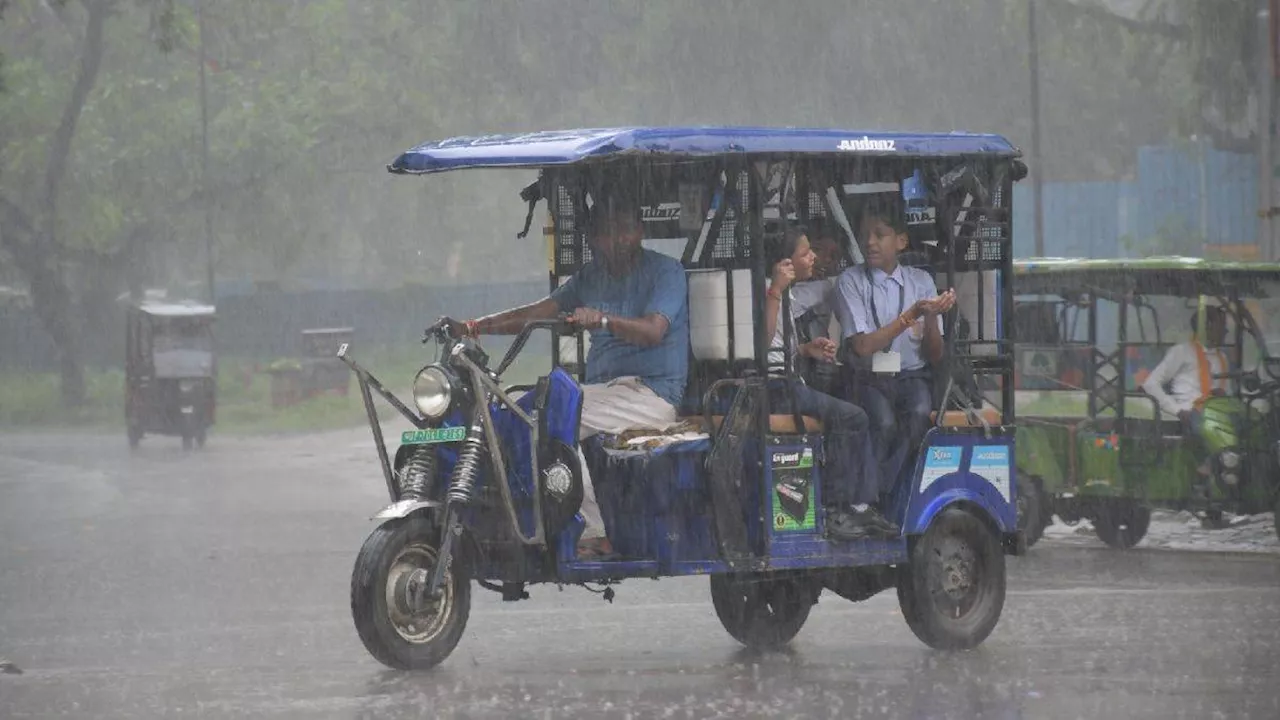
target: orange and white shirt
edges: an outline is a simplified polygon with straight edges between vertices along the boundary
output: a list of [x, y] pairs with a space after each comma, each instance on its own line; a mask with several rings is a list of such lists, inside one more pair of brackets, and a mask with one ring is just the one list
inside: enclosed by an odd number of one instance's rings
[[[1214, 389], [1227, 390], [1229, 380], [1214, 377], [1228, 371], [1227, 356], [1221, 349], [1206, 348], [1194, 340], [1172, 346], [1161, 361], [1152, 371], [1142, 385], [1144, 391], [1155, 399], [1164, 412], [1174, 416], [1184, 410], [1194, 410], [1198, 401], [1209, 396]], [[1165, 385], [1169, 385], [1169, 392], [1165, 391]]]

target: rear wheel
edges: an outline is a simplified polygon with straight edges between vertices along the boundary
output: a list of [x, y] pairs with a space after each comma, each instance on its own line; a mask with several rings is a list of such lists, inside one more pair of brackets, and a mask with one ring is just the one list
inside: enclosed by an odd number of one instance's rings
[[1103, 505], [1094, 518], [1095, 533], [1105, 544], [1117, 549], [1128, 549], [1137, 545], [1145, 536], [1149, 528], [1151, 513], [1150, 509], [1135, 502], [1123, 502], [1121, 503]]
[[772, 648], [784, 645], [794, 638], [806, 622], [818, 592], [813, 586], [798, 580], [741, 575], [713, 574], [710, 579], [712, 600], [717, 616], [728, 633], [744, 645], [755, 648]]
[[140, 426], [129, 424], [127, 431], [128, 440], [130, 448], [135, 449], [138, 447], [143, 436], [143, 432]]
[[1039, 483], [1034, 479], [1028, 478], [1024, 481], [1021, 476], [1017, 489], [1016, 505], [1019, 529], [1025, 532], [1028, 547], [1034, 546], [1042, 537], [1047, 523], [1047, 509], [1044, 495]]
[[358, 635], [372, 656], [389, 667], [402, 670], [423, 670], [436, 666], [449, 656], [460, 640], [468, 620], [470, 607], [470, 583], [462, 564], [456, 561], [445, 571], [441, 596], [433, 600], [425, 598], [426, 583], [436, 564], [438, 532], [433, 524], [423, 517], [387, 521], [372, 532], [358, 554], [351, 580], [351, 610]]
[[907, 564], [899, 567], [898, 598], [903, 615], [914, 634], [929, 647], [942, 650], [962, 650], [976, 647], [988, 637], [997, 623], [1002, 612], [1006, 591], [1005, 561], [999, 538], [985, 522], [966, 509], [947, 508], [935, 518], [924, 535], [915, 541]]

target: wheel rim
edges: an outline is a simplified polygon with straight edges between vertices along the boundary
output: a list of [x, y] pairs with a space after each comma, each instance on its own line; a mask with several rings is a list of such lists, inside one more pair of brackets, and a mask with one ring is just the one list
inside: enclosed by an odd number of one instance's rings
[[958, 619], [970, 613], [982, 600], [985, 592], [983, 580], [985, 568], [981, 556], [972, 545], [963, 537], [952, 535], [943, 539], [936, 548], [930, 564], [930, 594], [937, 609], [948, 618]]
[[397, 634], [407, 642], [418, 644], [430, 642], [442, 633], [454, 605], [454, 588], [452, 570], [446, 570], [442, 583], [441, 596], [434, 601], [428, 601], [420, 608], [415, 608], [410, 600], [411, 586], [423, 586], [435, 566], [436, 554], [434, 549], [424, 544], [419, 543], [404, 547], [395, 557], [388, 572], [385, 589], [388, 617]]

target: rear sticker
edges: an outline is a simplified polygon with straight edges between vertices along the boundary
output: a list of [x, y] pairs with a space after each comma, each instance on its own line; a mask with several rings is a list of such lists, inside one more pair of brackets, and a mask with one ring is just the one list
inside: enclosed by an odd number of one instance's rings
[[927, 448], [925, 461], [920, 484], [920, 492], [923, 493], [933, 483], [944, 476], [959, 472], [964, 447], [956, 446], [938, 446]]
[[973, 455], [970, 465], [970, 472], [975, 475], [980, 476], [994, 486], [1004, 499], [1006, 503], [1010, 502], [1010, 454], [1008, 446], [1001, 445], [997, 446], [978, 446], [974, 448]]
[[773, 482], [772, 505], [774, 531], [812, 531], [816, 529], [816, 512], [812, 482], [813, 462], [812, 449], [806, 448], [802, 451], [773, 451], [771, 455], [772, 478]]

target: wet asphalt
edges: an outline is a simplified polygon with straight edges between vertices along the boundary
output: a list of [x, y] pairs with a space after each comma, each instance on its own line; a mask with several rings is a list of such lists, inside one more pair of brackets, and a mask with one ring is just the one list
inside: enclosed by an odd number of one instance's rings
[[712, 610], [705, 578], [624, 582], [612, 604], [579, 588], [533, 587], [531, 600], [510, 604], [476, 587], [467, 632], [451, 658], [433, 672], [406, 675], [382, 667], [363, 650], [352, 625], [347, 602], [350, 565], [386, 496], [366, 429], [306, 436], [236, 439], [214, 435], [205, 450], [185, 454], [174, 438], [147, 438], [135, 454], [116, 435], [0, 435], [0, 718], [294, 717], [298, 718], [1280, 718], [1280, 557], [1160, 550], [1116, 551], [1047, 541], [1009, 564], [1009, 593], [1001, 623], [980, 650], [947, 654], [926, 649], [906, 628], [892, 590], [858, 605], [825, 593], [805, 628], [785, 652], [757, 654], [743, 649], [722, 630]]

